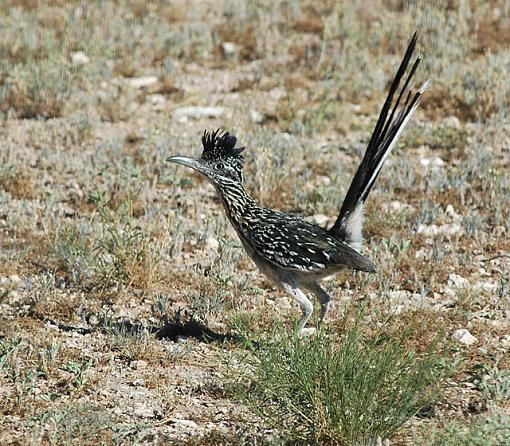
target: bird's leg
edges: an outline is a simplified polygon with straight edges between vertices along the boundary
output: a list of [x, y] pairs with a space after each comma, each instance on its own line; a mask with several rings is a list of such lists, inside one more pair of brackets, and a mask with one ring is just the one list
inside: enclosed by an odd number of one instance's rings
[[286, 284], [282, 284], [283, 289], [288, 293], [294, 297], [294, 298], [300, 306], [302, 311], [302, 315], [297, 324], [296, 330], [298, 335], [302, 337], [304, 327], [311, 316], [313, 311], [313, 306], [312, 302], [308, 299], [301, 289], [295, 285]]
[[331, 298], [321, 287], [317, 282], [312, 281], [302, 285], [307, 289], [315, 295], [321, 304], [321, 308], [319, 318], [319, 326], [323, 320], [327, 315], [331, 307]]

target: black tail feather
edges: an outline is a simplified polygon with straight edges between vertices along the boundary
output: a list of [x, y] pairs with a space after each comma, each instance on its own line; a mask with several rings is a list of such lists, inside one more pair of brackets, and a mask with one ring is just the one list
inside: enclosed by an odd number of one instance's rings
[[[394, 98], [399, 88], [400, 83], [407, 70], [417, 42], [417, 33], [415, 32], [409, 44], [403, 59], [392, 83], [366, 150], [364, 157], [352, 181], [341, 208], [338, 218], [330, 230], [332, 234], [349, 242], [349, 238], [357, 238], [350, 233], [353, 229], [349, 223], [349, 218], [360, 204], [364, 203], [388, 155], [419, 101], [424, 89], [418, 91], [414, 94], [410, 91], [405, 94], [417, 69], [421, 59], [417, 58], [407, 76], [394, 104]], [[400, 110], [398, 110], [404, 97], [405, 99]], [[361, 221], [356, 224], [362, 225]], [[361, 239], [358, 245], [361, 246]]]

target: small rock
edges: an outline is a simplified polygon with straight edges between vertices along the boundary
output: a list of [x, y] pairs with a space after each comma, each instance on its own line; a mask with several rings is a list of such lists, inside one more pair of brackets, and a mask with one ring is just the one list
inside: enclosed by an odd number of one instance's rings
[[298, 109], [295, 115], [298, 120], [303, 121], [303, 120], [306, 116], [307, 115], [307, 111], [304, 109]]
[[454, 290], [452, 287], [448, 286], [444, 286], [442, 290], [443, 296], [447, 299], [441, 303], [444, 305], [456, 306], [455, 302], [458, 298], [458, 291]]
[[286, 96], [286, 90], [282, 87], [276, 87], [272, 89], [271, 89], [269, 93], [270, 98], [275, 101], [278, 101]]
[[154, 418], [155, 414], [155, 412], [153, 408], [143, 406], [139, 406], [134, 409], [133, 413], [136, 417], [143, 418]]
[[408, 301], [411, 294], [409, 291], [405, 290], [392, 290], [388, 292], [388, 295], [389, 299], [393, 300], [402, 301]]
[[305, 338], [313, 336], [317, 332], [317, 328], [313, 327], [307, 327], [303, 328], [300, 334], [299, 333], [300, 338]]
[[504, 335], [500, 340], [500, 342], [503, 348], [510, 350], [510, 335]]
[[445, 213], [449, 216], [454, 220], [457, 221], [461, 220], [461, 216], [455, 211], [454, 207], [450, 204], [448, 204], [446, 208]]
[[328, 224], [329, 220], [329, 218], [325, 215], [321, 214], [317, 214], [312, 217], [312, 218], [315, 224], [319, 225], [320, 226], [324, 226]]
[[398, 211], [402, 209], [404, 207], [402, 202], [401, 202], [397, 200], [394, 200], [390, 202], [390, 206], [389, 207], [393, 210]]
[[257, 124], [261, 124], [263, 123], [265, 118], [264, 114], [261, 113], [255, 110], [251, 110], [250, 113], [250, 117], [253, 123]]
[[441, 167], [445, 165], [445, 163], [441, 158], [437, 157], [434, 157], [430, 158], [424, 158], [420, 159], [420, 164], [424, 167]]
[[292, 309], [293, 307], [290, 302], [288, 298], [286, 296], [282, 296], [284, 297], [276, 298], [275, 302], [275, 306], [279, 309], [284, 311]]
[[459, 329], [455, 331], [454, 331], [452, 335], [452, 338], [462, 344], [467, 345], [465, 346], [470, 346], [476, 343], [477, 342], [477, 338], [472, 335], [467, 329]]
[[73, 53], [71, 57], [73, 65], [78, 66], [82, 66], [87, 64], [90, 62], [90, 58], [83, 52], [82, 51], [78, 51], [78, 52]]
[[451, 236], [459, 234], [463, 232], [462, 227], [457, 224], [447, 224], [438, 226], [434, 224], [429, 225], [419, 224], [417, 231], [418, 234], [423, 234], [427, 236], [431, 236], [442, 235]]
[[158, 80], [157, 76], [143, 76], [145, 77], [131, 78], [130, 78], [126, 80], [129, 85], [134, 88], [139, 89], [150, 87], [158, 82]]
[[92, 313], [88, 315], [87, 321], [89, 325], [93, 325], [94, 326], [99, 324], [100, 323], [100, 319], [98, 317], [95, 313]]
[[415, 212], [415, 210], [412, 206], [407, 203], [396, 200], [391, 201], [383, 204], [382, 206], [385, 212], [399, 212], [404, 211]]
[[156, 111], [164, 109], [166, 102], [165, 98], [163, 95], [159, 94], [153, 94], [149, 96], [150, 103]]
[[145, 369], [147, 366], [148, 365], [146, 361], [142, 360], [135, 360], [130, 362], [130, 367], [137, 370]]
[[405, 310], [406, 308], [406, 306], [402, 304], [398, 304], [393, 307], [393, 314], [398, 315], [402, 314]]
[[231, 58], [235, 57], [238, 53], [238, 48], [236, 44], [231, 42], [222, 42], [221, 47], [222, 51], [225, 57], [230, 58]]
[[454, 273], [453, 273], [448, 276], [448, 283], [458, 288], [461, 288], [469, 286], [469, 280], [466, 279]]
[[498, 288], [498, 285], [495, 283], [488, 281], [480, 281], [478, 284], [479, 288], [487, 292], [496, 292]]
[[21, 279], [18, 274], [13, 274], [9, 276], [9, 279], [11, 283], [18, 284], [21, 280]]
[[384, 439], [384, 441], [381, 437], [377, 436], [375, 446], [390, 446], [390, 443], [389, 439]]
[[445, 125], [445, 126], [457, 129], [459, 129], [461, 128], [461, 124], [459, 119], [455, 116], [451, 115], [453, 116], [451, 116], [444, 118], [443, 122]]
[[185, 122], [189, 119], [210, 118], [216, 118], [220, 117], [225, 114], [226, 111], [224, 107], [214, 106], [209, 107], [191, 106], [184, 106], [186, 107], [181, 107], [175, 110], [172, 115], [173, 119], [174, 119], [180, 122]]
[[421, 248], [415, 252], [415, 258], [418, 259], [422, 260], [427, 259], [430, 255], [430, 250], [423, 248]]
[[325, 186], [327, 186], [326, 187], [331, 185], [331, 178], [328, 176], [324, 175], [320, 175], [318, 176], [317, 177], [317, 181], [318, 185]]
[[484, 267], [480, 267], [479, 269], [478, 267], [478, 274], [481, 276], [491, 276], [491, 274], [487, 272], [487, 271]]
[[215, 238], [211, 236], [209, 236], [206, 241], [206, 243], [205, 243], [207, 248], [213, 250], [213, 251], [217, 251], [219, 247], [219, 241]]
[[434, 224], [430, 225], [420, 224], [417, 230], [417, 234], [423, 234], [427, 236], [434, 236], [438, 234], [438, 226]]
[[463, 230], [461, 226], [457, 224], [447, 224], [439, 226], [439, 233], [444, 235], [451, 236], [455, 235], [460, 234], [464, 231]]
[[130, 321], [135, 320], [138, 318], [138, 310], [133, 308], [120, 308], [118, 312], [118, 315], [121, 320], [126, 322]]
[[190, 429], [197, 429], [198, 427], [197, 423], [191, 420], [172, 418], [170, 421], [174, 424], [180, 427]]
[[65, 217], [73, 217], [75, 214], [76, 216], [76, 212], [73, 208], [66, 204], [62, 203], [59, 205], [60, 209], [63, 213]]

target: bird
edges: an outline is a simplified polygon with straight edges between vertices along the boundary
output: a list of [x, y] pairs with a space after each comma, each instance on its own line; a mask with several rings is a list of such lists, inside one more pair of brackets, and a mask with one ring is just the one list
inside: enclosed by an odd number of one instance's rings
[[428, 81], [415, 91], [409, 87], [421, 60], [418, 56], [408, 71], [417, 41], [416, 31], [410, 41], [392, 83], [363, 157], [349, 187], [335, 223], [328, 229], [309, 222], [298, 216], [261, 206], [246, 190], [243, 183], [244, 147], [237, 147], [237, 138], [226, 130], [204, 131], [201, 139], [203, 151], [198, 159], [180, 155], [168, 157], [166, 161], [191, 168], [203, 175], [211, 182], [220, 197], [227, 217], [237, 234], [246, 252], [261, 272], [276, 286], [293, 297], [301, 309], [301, 316], [295, 325], [296, 333], [301, 336], [315, 332], [315, 328], [304, 328], [313, 313], [313, 305], [306, 293], [314, 295], [320, 304], [319, 327], [331, 308], [331, 297], [320, 285], [321, 280], [346, 268], [371, 273], [375, 272], [375, 264], [362, 253], [363, 239], [364, 204], [385, 162], [420, 101], [427, 87]]

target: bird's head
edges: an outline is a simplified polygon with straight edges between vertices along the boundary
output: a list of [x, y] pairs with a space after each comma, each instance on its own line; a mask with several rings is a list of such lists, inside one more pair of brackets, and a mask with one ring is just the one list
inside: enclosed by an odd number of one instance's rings
[[213, 132], [205, 131], [202, 137], [203, 150], [200, 158], [193, 158], [182, 156], [170, 156], [167, 161], [190, 167], [204, 175], [214, 184], [219, 184], [223, 181], [227, 180], [239, 182], [243, 182], [243, 157], [241, 154], [245, 147], [240, 147], [236, 148], [237, 138], [225, 131], [219, 129]]

